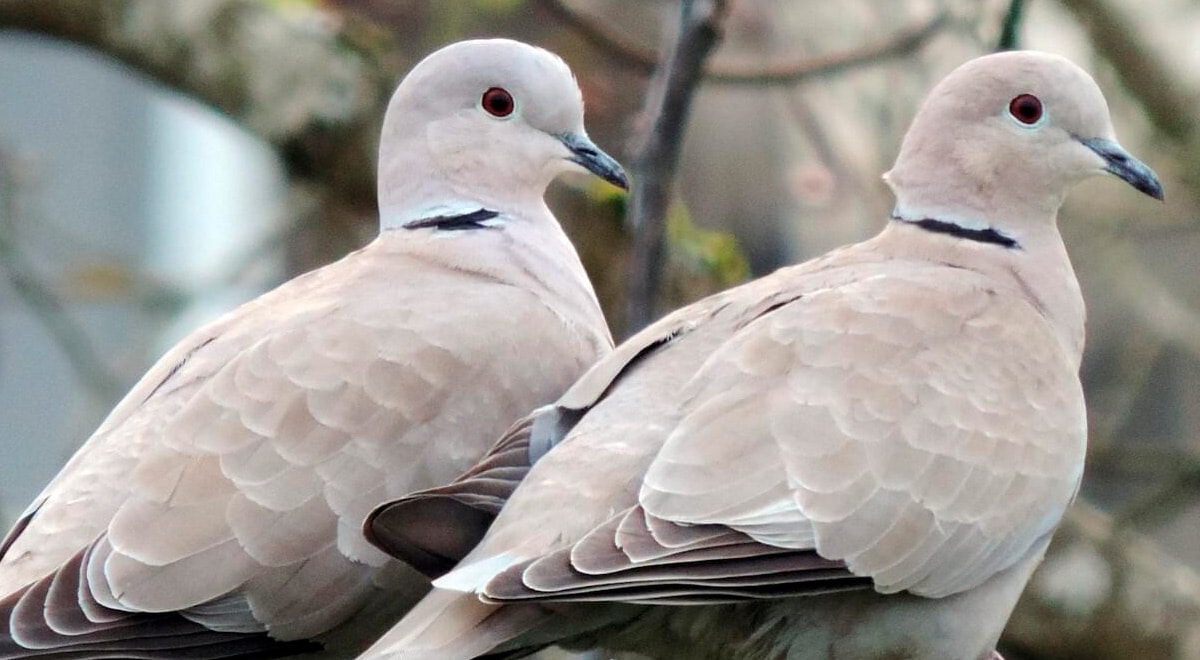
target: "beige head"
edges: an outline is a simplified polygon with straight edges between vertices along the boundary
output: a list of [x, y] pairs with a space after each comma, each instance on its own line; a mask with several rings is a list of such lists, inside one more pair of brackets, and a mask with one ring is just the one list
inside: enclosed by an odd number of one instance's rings
[[992, 229], [1006, 236], [1018, 236], [1035, 225], [1053, 225], [1058, 210], [1072, 186], [1087, 177], [1106, 172], [1123, 179], [1144, 193], [1162, 199], [1162, 187], [1153, 172], [1122, 149], [1115, 138], [1106, 102], [1098, 86], [1086, 72], [1060, 56], [1020, 50], [989, 55], [965, 63], [946, 77], [928, 96], [909, 129], [894, 167], [884, 177], [897, 196], [896, 217], [906, 221], [932, 219], [974, 230]]
[[584, 129], [582, 96], [573, 76], [563, 60], [542, 49], [511, 40], [495, 39], [457, 42], [426, 57], [405, 77], [390, 101], [381, 135], [378, 187], [383, 228], [398, 226], [423, 216], [484, 210], [511, 212], [539, 203], [549, 182], [568, 169], [584, 169], [625, 188], [625, 175], [617, 162], [592, 144]]

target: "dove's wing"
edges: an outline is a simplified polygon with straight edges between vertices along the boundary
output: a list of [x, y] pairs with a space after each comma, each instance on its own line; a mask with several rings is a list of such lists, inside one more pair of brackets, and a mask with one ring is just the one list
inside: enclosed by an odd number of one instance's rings
[[[564, 321], [531, 291], [393, 253], [377, 244], [327, 269], [302, 277], [196, 334], [149, 373], [39, 499], [39, 504], [11, 541], [3, 557], [4, 576], [14, 583], [1, 614], [12, 607], [11, 633], [22, 642], [41, 624], [40, 588], [19, 589], [34, 579], [70, 580], [98, 606], [114, 612], [179, 612], [210, 631], [271, 632], [282, 638], [308, 637], [359, 608], [388, 559], [361, 538], [361, 521], [380, 500], [448, 481], [468, 466], [499, 429], [531, 403], [562, 390], [605, 344], [604, 336], [552, 330]], [[85, 635], [111, 627], [109, 621], [81, 621], [63, 634]], [[480, 327], [478, 318], [504, 318], [517, 332]], [[165, 634], [137, 617], [147, 635]], [[57, 609], [69, 602], [56, 593]]]
[[[963, 272], [951, 281], [933, 265], [882, 273], [808, 293], [757, 318], [732, 334], [675, 394], [682, 403], [678, 420], [647, 418], [630, 401], [627, 409], [594, 410], [609, 419], [625, 416], [645, 426], [669, 425], [666, 439], [647, 467], [636, 502], [568, 547], [515, 564], [480, 586], [488, 600], [561, 599], [565, 600], [700, 601], [777, 596], [856, 584], [850, 577], [870, 578], [879, 592], [909, 591], [935, 597], [971, 589], [1040, 547], [1076, 491], [1084, 446], [1083, 399], [1072, 361], [1043, 318], [1024, 298], [991, 289], [987, 281]], [[573, 445], [567, 441], [556, 478], [569, 483], [580, 476], [562, 473]], [[524, 507], [538, 507], [536, 490], [529, 491]]]
[[375, 546], [428, 576], [437, 577], [452, 569], [483, 537], [488, 527], [532, 465], [529, 440], [534, 418], [528, 416], [515, 424], [475, 466], [449, 484], [420, 491], [381, 505], [368, 515], [363, 526], [364, 535]]
[[720, 295], [669, 316], [627, 341], [586, 372], [555, 404], [538, 409], [512, 426], [488, 453], [472, 468], [450, 483], [408, 495], [380, 506], [369, 516], [364, 527], [367, 538], [384, 551], [431, 576], [439, 576], [454, 566], [482, 539], [490, 524], [534, 463], [563, 439], [582, 415], [592, 408], [623, 376], [660, 349], [686, 335], [725, 306]]

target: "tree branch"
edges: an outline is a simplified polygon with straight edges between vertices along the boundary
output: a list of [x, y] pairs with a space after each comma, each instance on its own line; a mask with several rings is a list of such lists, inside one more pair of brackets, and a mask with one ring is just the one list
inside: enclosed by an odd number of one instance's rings
[[1002, 24], [1000, 37], [998, 38], [996, 50], [1001, 51], [1013, 50], [1019, 48], [1019, 29], [1024, 13], [1024, 0], [1011, 0]]
[[[910, 54], [922, 47], [948, 23], [947, 14], [939, 14], [924, 24], [903, 30], [882, 41], [832, 55], [795, 57], [767, 64], [743, 64], [713, 60], [704, 68], [704, 83], [739, 85], [798, 84], [815, 78], [843, 72], [847, 70]], [[582, 38], [606, 53], [620, 64], [647, 74], [655, 70], [658, 60], [656, 50], [632, 42], [599, 20], [572, 9], [564, 0], [534, 0], [538, 6], [577, 32]]]
[[1176, 295], [1135, 256], [1123, 244], [1114, 244], [1105, 252], [1111, 272], [1120, 274], [1114, 278], [1110, 291], [1124, 303], [1125, 309], [1162, 340], [1183, 350], [1200, 360], [1200, 314], [1185, 300]]
[[1091, 660], [1121, 660], [1129, 658], [1172, 658], [1178, 660], [1200, 659], [1200, 575], [1161, 551], [1149, 538], [1131, 530], [1117, 528], [1110, 517], [1080, 501], [1070, 510], [1041, 569], [1036, 573], [1017, 607], [1002, 640], [1002, 648], [1018, 651], [1014, 656], [1038, 658], [1087, 658]]
[[532, 0], [532, 4], [573, 30], [582, 39], [607, 55], [619, 64], [648, 75], [654, 71], [658, 62], [658, 57], [655, 49], [646, 47], [626, 38], [622, 33], [612, 29], [604, 22], [571, 8], [565, 0]]
[[1196, 110], [1196, 89], [1191, 87], [1164, 62], [1157, 51], [1138, 34], [1136, 16], [1129, 15], [1107, 0], [1061, 0], [1061, 4], [1072, 12], [1088, 34], [1097, 53], [1112, 64], [1122, 82], [1135, 96], [1151, 121], [1162, 133], [1185, 144], [1192, 140], [1200, 121], [1200, 114]]
[[917, 51], [948, 24], [948, 14], [939, 14], [924, 24], [903, 30], [882, 41], [839, 53], [822, 56], [803, 56], [768, 64], [764, 66], [715, 62], [706, 71], [704, 81], [708, 83], [747, 85], [796, 84], [844, 72], [855, 68], [876, 64], [884, 60], [902, 57]]
[[122, 391], [125, 385], [98, 354], [82, 325], [75, 321], [58, 295], [37, 275], [21, 253], [12, 236], [19, 207], [17, 178], [13, 170], [13, 160], [8, 153], [0, 149], [0, 268], [17, 296], [44, 327], [65, 355], [86, 388], [105, 399], [115, 399]]
[[683, 0], [681, 7], [680, 32], [648, 93], [643, 112], [647, 133], [641, 137], [634, 161], [629, 221], [635, 233], [630, 277], [626, 327], [628, 335], [646, 325], [654, 316], [654, 302], [661, 275], [665, 218], [691, 101], [700, 80], [705, 60], [715, 48], [720, 36], [720, 24], [726, 14], [725, 0]]
[[281, 150], [291, 174], [328, 183], [343, 197], [371, 207], [375, 200], [373, 166], [377, 126], [395, 78], [381, 64], [384, 55], [356, 42], [348, 24], [318, 11], [296, 8], [281, 13], [264, 3], [247, 0], [209, 0], [184, 4], [145, 0], [0, 0], [0, 29], [16, 29], [58, 38], [94, 49], [218, 109]]

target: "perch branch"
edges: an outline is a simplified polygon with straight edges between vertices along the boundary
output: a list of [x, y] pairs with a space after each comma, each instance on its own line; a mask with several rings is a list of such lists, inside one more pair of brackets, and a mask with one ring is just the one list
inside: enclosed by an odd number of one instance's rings
[[[1168, 66], [1159, 54], [1138, 31], [1137, 15], [1131, 15], [1107, 0], [1060, 0], [1062, 5], [1073, 13], [1088, 34], [1097, 53], [1112, 64], [1122, 82], [1140, 103], [1153, 124], [1165, 135], [1185, 143], [1191, 140], [1200, 120], [1200, 116], [1196, 111], [1196, 90]], [[1135, 2], [1129, 6], [1145, 7]]]
[[[910, 54], [921, 48], [949, 22], [947, 14], [939, 14], [923, 24], [902, 30], [882, 41], [832, 55], [795, 57], [765, 64], [742, 64], [717, 60], [709, 61], [704, 70], [704, 82], [737, 85], [798, 84], [815, 78], [843, 72], [847, 70]], [[620, 64], [647, 74], [655, 70], [659, 58], [655, 50], [633, 42], [598, 20], [572, 8], [563, 0], [536, 0], [537, 5], [572, 29], [587, 41], [609, 55]]]
[[292, 175], [328, 183], [342, 196], [368, 208], [374, 204], [374, 158], [376, 126], [395, 78], [381, 63], [386, 54], [371, 52], [349, 33], [351, 22], [341, 22], [316, 10], [278, 10], [265, 3], [248, 0], [217, 0], [193, 3], [174, 3], [149, 0], [0, 0], [0, 28], [32, 32], [82, 45], [124, 63], [155, 80], [214, 107], [281, 150]]
[[643, 112], [646, 134], [640, 139], [633, 165], [633, 186], [631, 192], [629, 221], [634, 233], [626, 328], [628, 335], [647, 324], [654, 317], [654, 302], [661, 274], [666, 213], [692, 97], [699, 83], [705, 61], [720, 39], [720, 27], [726, 8], [725, 0], [683, 0], [679, 34], [648, 93]]
[[1173, 658], [1177, 660], [1197, 660], [1200, 656], [1200, 575], [1160, 550], [1154, 542], [1134, 530], [1118, 528], [1110, 517], [1082, 502], [1075, 503], [1057, 534], [1045, 562], [1034, 576], [1015, 611], [1002, 640], [1002, 648], [1016, 651], [1013, 656], [1040, 658], [1088, 658], [1092, 660], [1120, 660], [1128, 658]]
[[106, 398], [115, 398], [123, 389], [124, 383], [97, 354], [85, 330], [73, 318], [57, 294], [27, 263], [12, 237], [19, 206], [18, 199], [19, 192], [11, 157], [0, 149], [0, 268], [16, 295], [43, 326], [66, 356], [87, 389]]
[[1019, 36], [1020, 26], [1024, 13], [1024, 0], [1011, 0], [1002, 23], [1001, 33], [998, 39], [996, 50], [1001, 51], [1013, 50], [1019, 48]]

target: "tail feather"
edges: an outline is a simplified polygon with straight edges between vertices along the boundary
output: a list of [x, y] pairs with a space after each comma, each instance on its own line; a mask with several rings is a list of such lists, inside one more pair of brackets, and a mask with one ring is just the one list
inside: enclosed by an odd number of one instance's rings
[[435, 589], [405, 616], [401, 621], [360, 656], [358, 660], [469, 660], [486, 654], [535, 627], [548, 615], [541, 607], [533, 605], [494, 605], [482, 603], [475, 594], [439, 589]]

